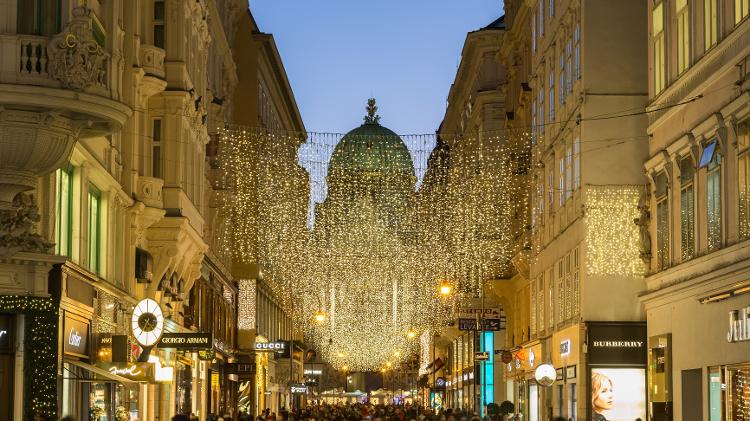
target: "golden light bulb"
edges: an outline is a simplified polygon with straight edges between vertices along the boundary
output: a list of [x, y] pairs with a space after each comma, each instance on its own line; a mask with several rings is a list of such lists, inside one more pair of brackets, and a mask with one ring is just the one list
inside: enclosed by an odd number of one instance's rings
[[340, 358], [344, 358], [345, 356], [342, 352], [338, 352], [337, 355]]
[[347, 371], [348, 369], [348, 365], [343, 365], [342, 368], [343, 371]]
[[450, 283], [446, 280], [445, 280], [440, 283], [439, 291], [441, 295], [446, 296], [452, 293], [452, 287]]
[[326, 321], [326, 313], [322, 310], [317, 310], [314, 316], [315, 321], [318, 323], [322, 323]]
[[409, 330], [407, 333], [407, 337], [411, 339], [413, 339], [416, 335], [416, 334], [413, 330]]
[[395, 351], [394, 354], [394, 356], [399, 357], [400, 355], [400, 351]]
[[386, 365], [389, 369], [392, 365], [393, 364], [389, 361], [388, 362], [387, 360]]

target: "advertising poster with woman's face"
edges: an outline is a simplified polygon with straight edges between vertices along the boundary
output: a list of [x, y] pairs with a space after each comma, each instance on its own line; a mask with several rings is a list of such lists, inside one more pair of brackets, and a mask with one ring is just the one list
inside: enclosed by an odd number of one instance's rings
[[646, 392], [645, 369], [637, 368], [592, 368], [591, 381], [591, 393], [592, 421], [625, 421], [646, 420]]

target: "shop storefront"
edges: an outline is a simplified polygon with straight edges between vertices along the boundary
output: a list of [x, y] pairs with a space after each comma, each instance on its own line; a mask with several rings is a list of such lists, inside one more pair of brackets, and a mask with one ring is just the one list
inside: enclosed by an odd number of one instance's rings
[[603, 323], [587, 323], [587, 340], [588, 362], [587, 375], [590, 392], [587, 396], [589, 419], [626, 420], [647, 419], [647, 402], [646, 392], [647, 344], [645, 323]]
[[551, 348], [552, 364], [557, 372], [557, 381], [552, 385], [553, 417], [561, 417], [568, 420], [586, 419], [587, 418], [578, 412], [579, 394], [581, 390], [579, 383], [581, 344], [580, 325], [574, 325], [553, 334], [550, 347]]
[[733, 284], [723, 289], [707, 285], [704, 293], [674, 300], [667, 306], [654, 306], [658, 301], [646, 300], [648, 319], [648, 399], [649, 407], [655, 421], [667, 421], [688, 419], [689, 414], [703, 414], [703, 418], [712, 421], [750, 420], [750, 294], [733, 295], [738, 288]]
[[7, 420], [13, 419], [14, 411], [14, 398], [13, 393], [14, 389], [15, 363], [15, 331], [16, 319], [14, 315], [6, 314], [0, 314], [0, 419]]
[[542, 387], [537, 384], [534, 378], [534, 371], [539, 365], [543, 363], [542, 350], [542, 344], [537, 342], [525, 345], [524, 347], [511, 351], [512, 356], [511, 361], [505, 364], [505, 376], [507, 393], [512, 396], [511, 402], [515, 402], [516, 413], [520, 415], [522, 420], [542, 421], [542, 403], [541, 399]]

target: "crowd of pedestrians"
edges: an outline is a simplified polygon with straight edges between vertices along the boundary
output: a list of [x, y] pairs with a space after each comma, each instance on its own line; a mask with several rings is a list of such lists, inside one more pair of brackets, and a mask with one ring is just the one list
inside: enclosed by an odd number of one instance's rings
[[[475, 413], [453, 409], [448, 409], [435, 412], [428, 412], [420, 407], [409, 405], [375, 405], [367, 403], [341, 404], [328, 404], [324, 403], [317, 405], [309, 405], [289, 411], [284, 408], [277, 414], [267, 409], [260, 415], [255, 418], [249, 415], [242, 414], [238, 417], [238, 421], [358, 421], [362, 420], [381, 421], [480, 421], [479, 416]], [[227, 417], [222, 420], [227, 421]]]

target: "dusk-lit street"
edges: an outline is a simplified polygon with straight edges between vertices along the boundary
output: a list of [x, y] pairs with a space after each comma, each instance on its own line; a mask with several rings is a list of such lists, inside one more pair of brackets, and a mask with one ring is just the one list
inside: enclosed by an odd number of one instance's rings
[[381, 0], [0, 0], [0, 421], [750, 421], [750, 0]]

